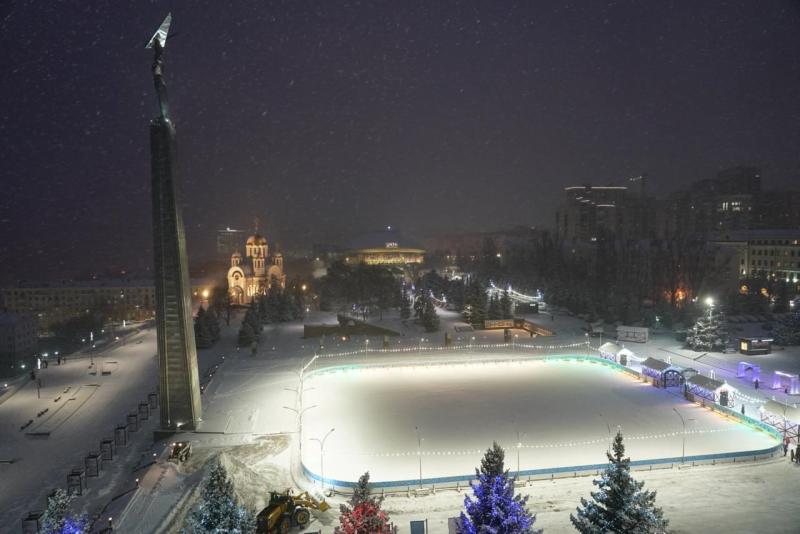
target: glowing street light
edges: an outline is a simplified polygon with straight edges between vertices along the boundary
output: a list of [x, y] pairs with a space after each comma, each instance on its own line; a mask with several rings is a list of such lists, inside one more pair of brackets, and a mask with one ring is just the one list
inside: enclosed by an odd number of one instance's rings
[[708, 297], [704, 300], [706, 305], [709, 309], [709, 318], [712, 316], [714, 304], [714, 300], [712, 297]]
[[335, 428], [331, 428], [325, 435], [322, 439], [316, 438], [311, 438], [311, 440], [319, 443], [320, 447], [320, 475], [322, 487], [322, 491], [324, 492], [324, 486], [325, 482], [324, 475], [324, 450], [325, 442], [330, 435], [334, 432]]

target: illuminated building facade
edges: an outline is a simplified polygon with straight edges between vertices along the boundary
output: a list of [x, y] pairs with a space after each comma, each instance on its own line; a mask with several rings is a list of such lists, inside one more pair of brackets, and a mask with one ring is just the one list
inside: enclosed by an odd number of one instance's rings
[[424, 263], [425, 249], [405, 237], [390, 227], [383, 230], [364, 234], [353, 241], [345, 254], [345, 262], [352, 264], [364, 263], [370, 265], [393, 265], [397, 266], [416, 265]]
[[230, 303], [236, 305], [243, 305], [251, 302], [254, 297], [266, 294], [270, 287], [274, 286], [285, 287], [286, 277], [283, 269], [284, 263], [283, 255], [279, 253], [270, 254], [267, 239], [256, 232], [246, 240], [244, 257], [238, 250], [231, 255], [231, 264], [227, 275]]

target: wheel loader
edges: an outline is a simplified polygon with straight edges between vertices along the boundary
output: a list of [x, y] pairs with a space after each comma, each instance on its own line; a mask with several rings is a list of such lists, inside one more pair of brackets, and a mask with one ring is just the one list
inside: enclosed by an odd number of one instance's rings
[[324, 512], [331, 507], [324, 501], [318, 501], [306, 492], [293, 496], [291, 489], [284, 492], [270, 492], [270, 499], [268, 505], [256, 516], [257, 534], [286, 534], [294, 526], [304, 527], [310, 522], [310, 510], [318, 510]]

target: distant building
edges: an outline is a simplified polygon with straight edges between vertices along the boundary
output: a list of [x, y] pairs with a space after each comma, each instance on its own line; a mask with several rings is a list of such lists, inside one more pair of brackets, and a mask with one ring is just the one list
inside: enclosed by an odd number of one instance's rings
[[426, 250], [421, 246], [390, 227], [385, 228], [387, 229], [364, 234], [353, 240], [344, 255], [345, 262], [353, 264], [364, 263], [371, 265], [417, 265], [423, 263]]
[[241, 243], [244, 239], [246, 232], [243, 230], [239, 230], [228, 227], [218, 228], [216, 236], [216, 249], [217, 253], [220, 258], [228, 258], [239, 249]]
[[37, 334], [36, 321], [31, 315], [6, 312], [0, 312], [0, 365], [4, 370], [10, 367], [16, 367], [17, 362], [32, 362], [37, 346]]
[[719, 233], [714, 239], [713, 243], [722, 249], [733, 251], [738, 274], [740, 278], [760, 278], [778, 281], [783, 280], [796, 286], [800, 280], [800, 229], [793, 230], [789, 229], [761, 230], [751, 230]]
[[266, 294], [270, 287], [276, 285], [282, 288], [285, 287], [286, 279], [283, 269], [283, 255], [279, 252], [270, 255], [267, 239], [256, 232], [247, 239], [245, 246], [245, 257], [237, 250], [231, 256], [231, 264], [227, 275], [230, 304], [243, 305], [252, 301], [254, 297]]
[[[102, 313], [109, 321], [136, 320], [152, 319], [155, 311], [155, 289], [152, 280], [118, 278], [83, 281], [68, 281], [41, 283], [21, 283], [13, 287], [0, 288], [0, 307], [14, 313], [31, 315], [37, 322], [39, 331], [44, 334], [49, 332], [53, 324], [80, 316], [91, 311]], [[201, 280], [191, 280], [193, 296], [198, 300], [207, 298], [214, 286]]]
[[558, 239], [575, 242], [611, 239], [644, 239], [653, 237], [655, 232], [654, 201], [644, 195], [644, 177], [636, 177], [641, 183], [641, 187], [638, 191], [625, 186], [572, 186], [564, 188], [564, 197], [556, 213], [556, 227]]

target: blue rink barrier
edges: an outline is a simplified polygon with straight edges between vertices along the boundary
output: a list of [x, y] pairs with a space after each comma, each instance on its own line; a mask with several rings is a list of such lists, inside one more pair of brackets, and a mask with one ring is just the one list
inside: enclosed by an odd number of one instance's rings
[[[718, 404], [705, 403], [704, 406], [734, 419], [739, 423], [761, 432], [767, 433], [777, 441], [776, 445], [764, 449], [674, 457], [639, 460], [631, 460], [630, 466], [639, 470], [672, 467], [676, 464], [712, 464], [728, 462], [735, 463], [738, 459], [754, 461], [771, 457], [782, 450], [782, 435], [777, 429], [760, 421]], [[641, 378], [640, 373], [611, 360], [589, 355], [562, 354], [552, 355], [520, 355], [514, 357], [488, 360], [440, 361], [427, 363], [413, 362], [368, 362], [339, 365], [322, 366], [308, 372], [308, 376], [374, 367], [435, 366], [494, 363], [510, 363], [530, 361], [558, 362], [567, 361], [583, 362], [602, 365], [624, 373], [636, 378]], [[442, 477], [370, 482], [370, 488], [407, 491], [421, 486], [425, 488], [448, 489], [467, 488], [468, 484], [476, 479], [474, 474]], [[603, 463], [524, 470], [510, 472], [520, 479], [533, 480], [565, 478], [565, 475], [584, 476], [599, 472], [607, 467], [608, 463]], [[357, 486], [357, 482], [322, 477], [308, 468], [301, 460], [302, 472], [310, 479], [338, 489], [353, 488]], [[480, 458], [476, 457], [476, 466]]]

